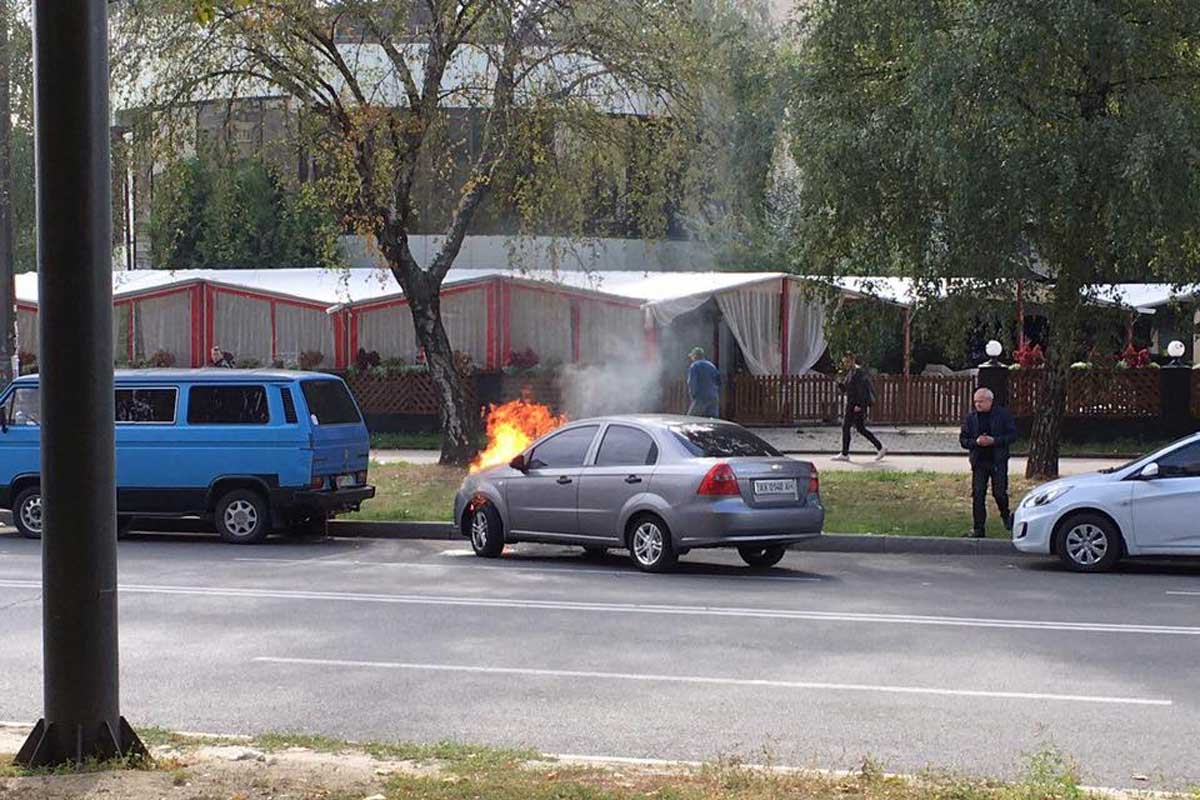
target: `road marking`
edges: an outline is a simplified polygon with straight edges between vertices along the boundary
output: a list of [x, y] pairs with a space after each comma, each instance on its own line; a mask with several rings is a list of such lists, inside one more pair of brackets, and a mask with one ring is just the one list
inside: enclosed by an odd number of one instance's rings
[[[121, 584], [118, 591], [129, 594], [175, 595], [226, 598], [303, 600], [437, 606], [551, 610], [586, 613], [646, 614], [672, 616], [773, 619], [793, 621], [836, 622], [987, 628], [1096, 633], [1200, 636], [1200, 627], [1113, 623], [938, 616], [814, 611], [810, 610], [590, 602], [461, 596], [414, 595], [244, 588]], [[41, 589], [41, 581], [0, 580], [0, 588]]]
[[737, 678], [549, 669], [392, 662], [384, 662], [276, 657], [254, 657], [253, 662], [293, 665], [382, 669], [457, 673], [510, 675], [538, 677], [589, 679], [701, 685], [713, 685], [822, 691], [833, 691], [1025, 700], [1149, 706], [1171, 706], [1173, 701], [1165, 699], [978, 690], [925, 687]]
[[1190, 591], [1176, 590], [1174, 591], [1167, 591], [1166, 594], [1172, 596], [1200, 596], [1200, 591]]
[[661, 579], [665, 578], [694, 578], [813, 583], [824, 582], [823, 578], [753, 575], [734, 575], [707, 573], [676, 573], [666, 576], [641, 572], [633, 568], [626, 570], [609, 570], [565, 565], [561, 567], [498, 566], [417, 562], [384, 562], [353, 560], [342, 560], [286, 559], [262, 557], [237, 557], [234, 561], [256, 563], [278, 563], [284, 565], [297, 565], [304, 564], [338, 566], [478, 570], [563, 574], [574, 575], [578, 574]]

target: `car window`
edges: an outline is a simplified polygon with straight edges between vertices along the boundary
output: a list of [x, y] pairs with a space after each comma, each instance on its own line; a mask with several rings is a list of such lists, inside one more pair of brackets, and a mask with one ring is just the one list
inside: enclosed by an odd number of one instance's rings
[[553, 436], [535, 447], [530, 456], [529, 465], [530, 469], [555, 468], [565, 468], [582, 466], [598, 426], [585, 426], [567, 430]]
[[115, 395], [115, 419], [117, 423], [132, 424], [144, 424], [148, 423], [171, 424], [175, 422], [176, 412], [177, 388], [136, 388], [134, 389], [117, 389]]
[[280, 387], [281, 395], [285, 419], [286, 424], [294, 424], [298, 422], [298, 419], [294, 400], [290, 389], [286, 387]]
[[1160, 477], [1169, 477], [1200, 476], [1200, 441], [1181, 447], [1157, 459]]
[[265, 425], [270, 421], [265, 388], [260, 385], [242, 386], [193, 386], [189, 393], [188, 423], [198, 425], [210, 424]]
[[747, 457], [776, 457], [781, 455], [779, 451], [762, 439], [740, 426], [724, 423], [690, 423], [671, 427], [672, 432], [692, 456], [706, 458]]
[[658, 449], [652, 438], [643, 431], [623, 425], [611, 425], [604, 434], [595, 462], [596, 466], [635, 466], [652, 465], [657, 461]]
[[314, 424], [321, 425], [346, 424], [356, 424], [362, 422], [357, 408], [345, 385], [340, 380], [308, 380], [301, 383], [302, 391]]
[[40, 424], [40, 393], [38, 387], [25, 387], [16, 389], [6, 402], [3, 410], [8, 426], [36, 426]]

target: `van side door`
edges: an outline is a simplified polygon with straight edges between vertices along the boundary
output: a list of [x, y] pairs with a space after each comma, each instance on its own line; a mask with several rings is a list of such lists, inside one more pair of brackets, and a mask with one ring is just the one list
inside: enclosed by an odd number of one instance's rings
[[6, 421], [7, 430], [0, 437], [0, 485], [4, 499], [4, 507], [10, 507], [12, 500], [9, 490], [14, 479], [23, 475], [40, 475], [40, 399], [39, 388], [35, 385], [18, 385], [11, 389], [0, 408]]
[[115, 392], [115, 426], [118, 510], [125, 513], [164, 514], [175, 512], [181, 503], [189, 510], [196, 510], [196, 497], [187, 498], [184, 487], [175, 484], [173, 465], [182, 444], [177, 428], [180, 390], [178, 386], [135, 386], [117, 385]]

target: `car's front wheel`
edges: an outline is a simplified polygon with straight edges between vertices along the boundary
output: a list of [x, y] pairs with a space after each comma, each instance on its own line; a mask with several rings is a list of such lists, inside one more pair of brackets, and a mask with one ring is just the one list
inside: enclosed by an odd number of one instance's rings
[[251, 490], [239, 489], [227, 493], [217, 503], [215, 524], [218, 532], [224, 541], [237, 544], [252, 544], [259, 543], [266, 539], [270, 531], [270, 510], [262, 495]]
[[1120, 560], [1122, 553], [1122, 541], [1120, 533], [1109, 519], [1099, 515], [1084, 513], [1070, 517], [1060, 526], [1056, 544], [1056, 551], [1060, 559], [1068, 569], [1077, 572], [1101, 572], [1111, 570]]
[[505, 544], [502, 522], [496, 509], [489, 502], [481, 502], [470, 511], [468, 517], [468, 529], [473, 550], [476, 555], [483, 558], [497, 558], [502, 554]]
[[39, 487], [29, 487], [18, 494], [13, 505], [13, 524], [21, 536], [28, 539], [41, 539], [43, 524], [43, 502]]
[[645, 572], [667, 572], [674, 568], [678, 560], [669, 529], [661, 519], [652, 515], [641, 515], [631, 520], [629, 534], [629, 549], [637, 566]]
[[785, 556], [786, 548], [782, 545], [771, 545], [769, 546], [755, 546], [739, 547], [738, 552], [745, 563], [754, 568], [763, 569], [776, 565]]

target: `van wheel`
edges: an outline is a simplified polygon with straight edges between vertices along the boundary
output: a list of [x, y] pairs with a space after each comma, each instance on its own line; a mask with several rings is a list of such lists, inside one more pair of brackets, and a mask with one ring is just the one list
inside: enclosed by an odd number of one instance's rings
[[225, 494], [217, 503], [215, 522], [216, 529], [224, 541], [237, 544], [253, 544], [262, 542], [270, 532], [269, 509], [262, 495], [250, 490], [238, 489]]
[[43, 506], [40, 487], [31, 487], [18, 494], [13, 505], [13, 524], [21, 536], [28, 539], [41, 539], [43, 524]]

